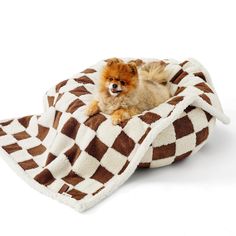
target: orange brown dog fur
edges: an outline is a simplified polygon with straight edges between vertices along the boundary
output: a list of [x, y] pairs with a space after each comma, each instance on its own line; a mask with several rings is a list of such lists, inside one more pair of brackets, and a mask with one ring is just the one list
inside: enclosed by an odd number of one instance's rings
[[118, 124], [125, 120], [130, 118], [135, 115], [143, 112], [143, 111], [151, 109], [168, 99], [170, 95], [167, 87], [161, 84], [166, 81], [166, 75], [164, 69], [166, 66], [158, 62], [147, 64], [141, 67], [139, 76], [137, 66], [144, 64], [139, 61], [132, 61], [125, 64], [121, 59], [114, 58], [107, 60], [107, 63], [102, 72], [99, 85], [98, 97], [97, 100], [93, 100], [88, 107], [86, 111], [86, 115], [91, 116], [101, 111], [112, 116], [112, 124]]

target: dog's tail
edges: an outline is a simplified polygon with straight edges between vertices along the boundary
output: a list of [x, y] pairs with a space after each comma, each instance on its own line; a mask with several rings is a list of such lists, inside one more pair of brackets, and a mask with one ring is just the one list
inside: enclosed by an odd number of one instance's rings
[[167, 82], [167, 72], [165, 71], [166, 63], [162, 61], [158, 61], [154, 62], [151, 62], [144, 65], [142, 67], [140, 71], [141, 79], [144, 80], [155, 82], [165, 85]]

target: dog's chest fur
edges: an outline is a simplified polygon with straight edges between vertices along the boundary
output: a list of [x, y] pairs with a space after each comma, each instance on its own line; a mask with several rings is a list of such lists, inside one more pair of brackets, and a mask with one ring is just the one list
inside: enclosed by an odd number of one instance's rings
[[105, 94], [99, 97], [99, 106], [102, 112], [109, 114], [113, 113], [114, 111], [120, 108], [122, 108], [126, 109], [132, 106], [136, 106], [137, 105], [139, 101], [135, 93], [135, 92], [132, 93], [126, 96], [116, 96], [118, 97], [107, 95], [109, 94]]
[[128, 109], [132, 107], [135, 107], [138, 112], [141, 113], [146, 110], [149, 110], [153, 108], [163, 102], [169, 98], [169, 92], [167, 88], [167, 87], [151, 81], [140, 80], [138, 85], [136, 89], [132, 92], [125, 96], [112, 96], [107, 93], [101, 94], [98, 99], [99, 103], [99, 107], [101, 111], [107, 114], [111, 114], [116, 110], [121, 108]]

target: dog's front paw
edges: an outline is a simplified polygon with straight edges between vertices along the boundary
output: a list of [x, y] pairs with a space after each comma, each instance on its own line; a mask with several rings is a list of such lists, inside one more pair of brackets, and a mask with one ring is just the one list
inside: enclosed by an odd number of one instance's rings
[[91, 116], [99, 112], [99, 110], [98, 101], [92, 101], [87, 108], [85, 112], [85, 113], [87, 116]]
[[112, 123], [113, 125], [117, 125], [121, 123], [123, 121], [121, 116], [116, 115], [112, 115]]
[[130, 116], [128, 112], [122, 109], [115, 111], [112, 115], [112, 124], [115, 125], [119, 124], [124, 121], [130, 118]]

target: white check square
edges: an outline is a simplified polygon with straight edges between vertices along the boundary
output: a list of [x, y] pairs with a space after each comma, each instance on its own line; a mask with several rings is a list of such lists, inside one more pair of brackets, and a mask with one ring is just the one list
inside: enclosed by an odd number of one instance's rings
[[102, 159], [101, 160], [101, 165], [107, 169], [109, 171], [114, 174], [117, 174], [122, 168], [126, 162], [127, 160], [127, 158], [118, 152], [111, 148], [109, 148]]

